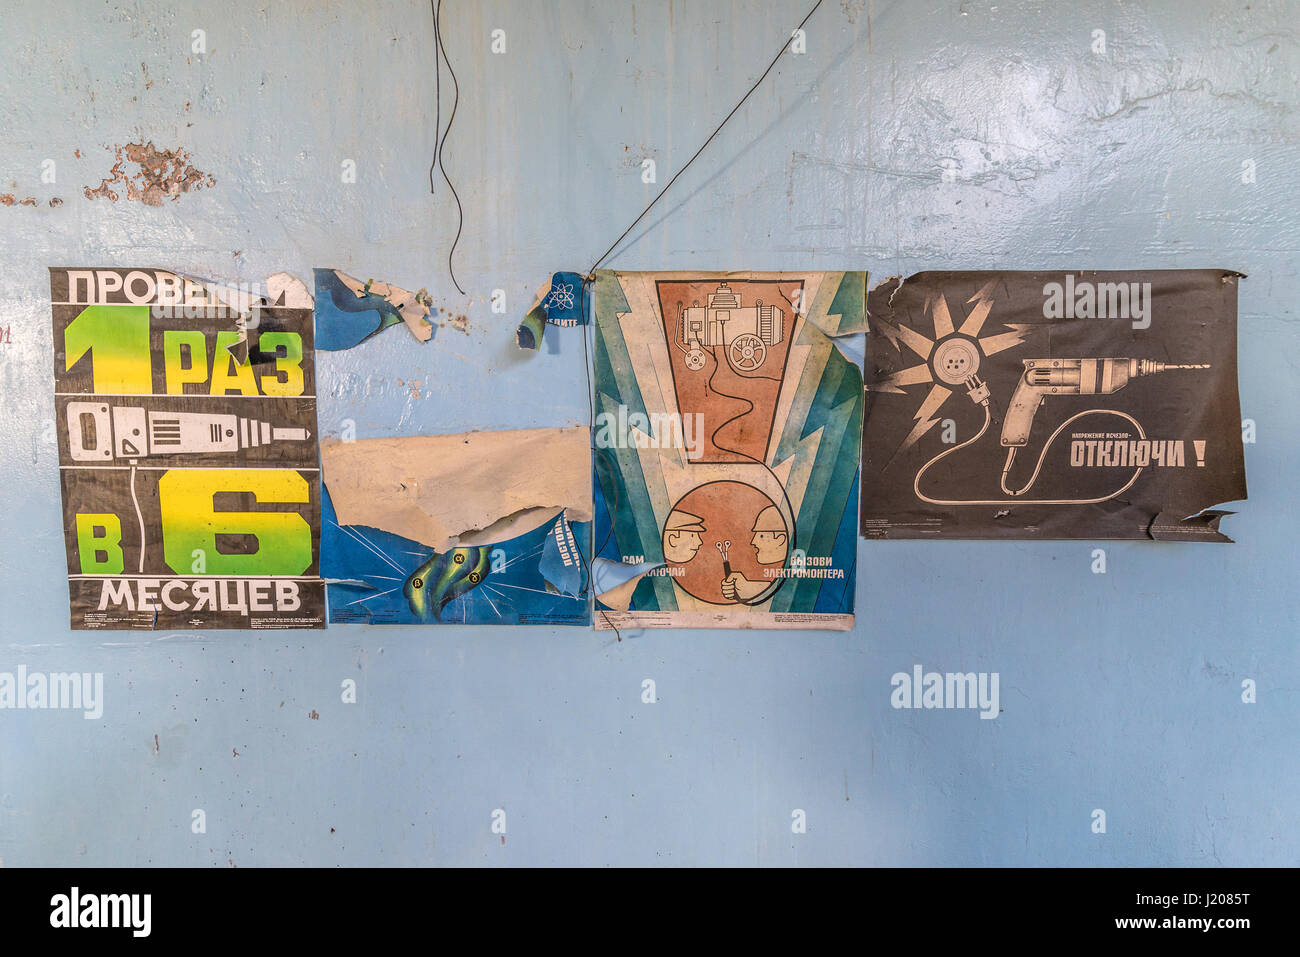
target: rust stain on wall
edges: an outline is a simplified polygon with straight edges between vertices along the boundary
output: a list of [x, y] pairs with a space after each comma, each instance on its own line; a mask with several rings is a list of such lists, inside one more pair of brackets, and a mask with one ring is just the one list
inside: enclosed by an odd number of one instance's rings
[[[115, 203], [119, 198], [119, 190], [124, 190], [127, 199], [153, 206], [161, 206], [165, 198], [178, 199], [181, 194], [215, 185], [215, 177], [192, 166], [190, 154], [183, 149], [158, 150], [151, 141], [114, 146], [115, 160], [108, 176], [96, 187], [84, 187], [84, 194], [88, 199], [105, 198]], [[127, 164], [133, 164], [134, 170], [127, 172]]]

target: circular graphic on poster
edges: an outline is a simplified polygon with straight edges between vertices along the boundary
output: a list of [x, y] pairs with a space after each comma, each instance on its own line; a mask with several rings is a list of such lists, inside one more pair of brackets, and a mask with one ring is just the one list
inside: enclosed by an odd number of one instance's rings
[[767, 574], [781, 570], [789, 554], [790, 538], [788, 526], [778, 507], [767, 495], [750, 485], [733, 481], [716, 481], [694, 488], [675, 504], [664, 524], [662, 542], [668, 577], [680, 588], [699, 600], [718, 605], [746, 604], [771, 591], [780, 578]]

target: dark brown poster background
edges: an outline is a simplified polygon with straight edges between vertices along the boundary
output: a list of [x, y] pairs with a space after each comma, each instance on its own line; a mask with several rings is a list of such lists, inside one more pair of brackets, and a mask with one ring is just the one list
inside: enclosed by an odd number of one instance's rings
[[868, 538], [1137, 539], [1228, 541], [1218, 530], [1221, 505], [1246, 498], [1236, 360], [1237, 273], [1221, 270], [1091, 272], [927, 272], [885, 282], [869, 293], [861, 513], [861, 534]]

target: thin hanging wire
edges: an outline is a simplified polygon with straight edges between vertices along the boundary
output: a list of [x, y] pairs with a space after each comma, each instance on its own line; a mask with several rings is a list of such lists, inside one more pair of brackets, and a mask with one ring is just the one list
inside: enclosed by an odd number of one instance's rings
[[[458, 227], [447, 257], [447, 267], [454, 286], [464, 296], [464, 291], [457, 280], [454, 272], [453, 257], [463, 230], [464, 212], [459, 196], [447, 173], [443, 159], [443, 153], [458, 106], [459, 94], [459, 85], [443, 42], [440, 23], [442, 0], [431, 0], [435, 41], [435, 136], [434, 153], [429, 172], [431, 194], [435, 192], [434, 168], [440, 170], [457, 206], [458, 218]], [[441, 69], [443, 61], [452, 80], [454, 93], [452, 108], [445, 131], [441, 126]]]
[[797, 27], [789, 35], [768, 66], [737, 104], [718, 125], [686, 164], [678, 170], [665, 186], [609, 248], [593, 264], [587, 272], [588, 278], [600, 266], [668, 191], [677, 180], [701, 154], [768, 75], [790, 45], [791, 40], [796, 32], [802, 29], [820, 6], [823, 0], [817, 0]]

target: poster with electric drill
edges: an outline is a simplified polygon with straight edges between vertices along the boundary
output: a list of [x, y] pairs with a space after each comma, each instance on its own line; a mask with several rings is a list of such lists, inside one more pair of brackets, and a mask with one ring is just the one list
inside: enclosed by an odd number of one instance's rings
[[593, 456], [595, 473], [594, 578], [611, 583], [596, 591], [593, 621], [597, 628], [710, 627], [848, 629], [853, 623], [859, 462], [864, 397], [860, 356], [865, 323], [865, 272], [630, 272], [599, 270], [592, 289], [595, 353]]
[[1093, 272], [926, 272], [880, 284], [869, 296], [861, 525], [863, 537], [882, 539], [1151, 539], [1167, 541], [1230, 541], [1218, 528], [1225, 504], [1247, 498], [1237, 379], [1237, 273], [1219, 270]]
[[274, 304], [253, 287], [218, 287], [160, 269], [50, 269], [54, 350], [55, 434], [58, 442], [72, 627], [76, 629], [323, 628], [324, 586], [319, 575], [320, 496], [311, 310]]

